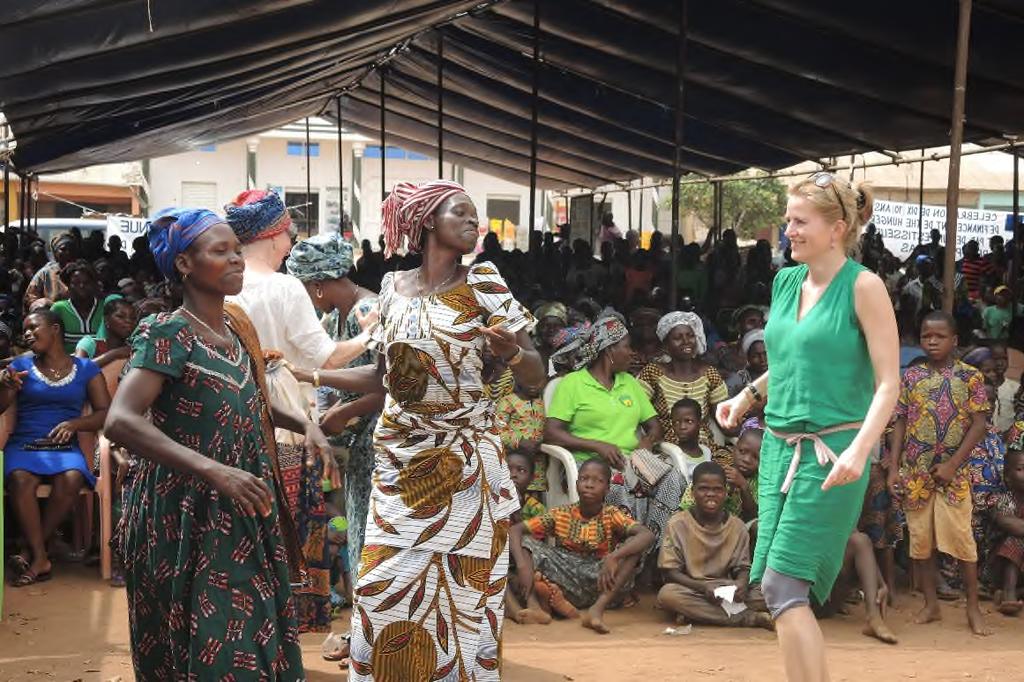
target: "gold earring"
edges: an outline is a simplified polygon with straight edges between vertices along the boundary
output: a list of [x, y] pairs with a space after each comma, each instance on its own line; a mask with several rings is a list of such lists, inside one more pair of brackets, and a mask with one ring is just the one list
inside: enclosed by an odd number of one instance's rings
[[315, 294], [317, 299], [321, 299], [323, 298], [323, 294], [322, 287], [318, 286], [317, 286], [315, 290]]

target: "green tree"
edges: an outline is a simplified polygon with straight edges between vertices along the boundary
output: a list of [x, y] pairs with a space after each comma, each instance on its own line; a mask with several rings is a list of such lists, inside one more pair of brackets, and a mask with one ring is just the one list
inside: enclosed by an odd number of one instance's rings
[[[753, 238], [759, 230], [780, 224], [784, 219], [786, 200], [786, 186], [776, 178], [752, 178], [723, 182], [722, 212], [723, 229], [734, 229], [740, 238]], [[694, 213], [708, 228], [714, 225], [714, 189], [711, 183], [680, 184], [680, 214]], [[665, 200], [665, 207], [671, 210], [671, 196]]]

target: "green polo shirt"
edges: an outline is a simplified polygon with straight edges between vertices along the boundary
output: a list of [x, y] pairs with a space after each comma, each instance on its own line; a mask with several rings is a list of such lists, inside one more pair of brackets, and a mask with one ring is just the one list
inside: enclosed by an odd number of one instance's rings
[[[639, 444], [637, 432], [639, 425], [658, 415], [639, 381], [626, 372], [616, 373], [613, 387], [609, 390], [599, 383], [586, 368], [567, 374], [557, 386], [550, 405], [546, 406], [547, 416], [566, 422], [571, 433], [578, 438], [602, 441], [616, 445], [625, 455], [629, 455]], [[573, 452], [577, 462], [582, 462], [594, 456], [591, 452]]]

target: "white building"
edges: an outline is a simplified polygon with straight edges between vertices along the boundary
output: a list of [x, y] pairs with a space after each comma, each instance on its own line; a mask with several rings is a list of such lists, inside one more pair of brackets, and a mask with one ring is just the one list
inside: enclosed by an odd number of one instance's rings
[[[240, 192], [248, 188], [273, 189], [281, 194], [305, 233], [307, 223], [312, 233], [336, 230], [340, 224], [337, 132], [333, 124], [322, 119], [310, 118], [309, 201], [306, 208], [306, 183], [305, 126], [303, 120], [247, 139], [237, 139], [170, 156], [151, 159], [148, 164], [149, 200], [151, 210], [174, 205], [195, 206], [220, 211]], [[342, 192], [344, 209], [352, 218], [356, 238], [376, 241], [380, 232], [381, 150], [377, 141], [347, 131], [342, 138], [343, 185]], [[529, 219], [529, 188], [466, 168], [444, 163], [444, 177], [462, 182], [480, 211], [482, 224], [499, 228], [508, 247], [514, 239], [519, 248], [527, 247], [526, 225]], [[436, 159], [388, 145], [386, 152], [384, 189], [388, 190], [399, 181], [421, 182], [439, 177]], [[549, 227], [566, 221], [565, 198], [552, 192], [537, 191], [536, 225]], [[627, 197], [621, 192], [606, 197], [621, 226], [626, 227]], [[645, 208], [646, 230], [651, 231], [652, 209]]]

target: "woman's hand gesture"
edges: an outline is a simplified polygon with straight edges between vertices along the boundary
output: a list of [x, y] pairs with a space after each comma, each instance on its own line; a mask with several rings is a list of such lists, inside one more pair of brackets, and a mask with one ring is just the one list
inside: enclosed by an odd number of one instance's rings
[[607, 443], [601, 443], [594, 448], [594, 452], [604, 459], [613, 469], [621, 471], [625, 468], [625, 460], [620, 449], [615, 445]]
[[243, 511], [247, 516], [254, 516], [258, 513], [264, 517], [270, 516], [273, 506], [273, 496], [270, 489], [262, 479], [240, 469], [225, 465], [218, 464], [207, 477], [209, 484], [222, 495], [234, 501]]
[[487, 340], [490, 350], [495, 356], [504, 361], [512, 359], [520, 350], [520, 348], [515, 333], [498, 324], [492, 327], [481, 327], [480, 331]]
[[28, 370], [19, 372], [7, 367], [0, 374], [0, 386], [16, 391], [20, 391], [23, 385], [24, 379], [28, 374]]
[[48, 437], [57, 444], [64, 445], [70, 442], [78, 428], [73, 424], [73, 420], [59, 422], [49, 433]]
[[718, 404], [716, 412], [716, 419], [722, 428], [728, 430], [732, 430], [738, 428], [741, 424], [743, 419], [752, 407], [752, 403], [747, 390], [743, 390], [738, 395], [731, 399]]
[[849, 484], [859, 480], [863, 473], [868, 456], [864, 453], [848, 448], [840, 455], [823, 484], [821, 488], [826, 491], [833, 487]]

